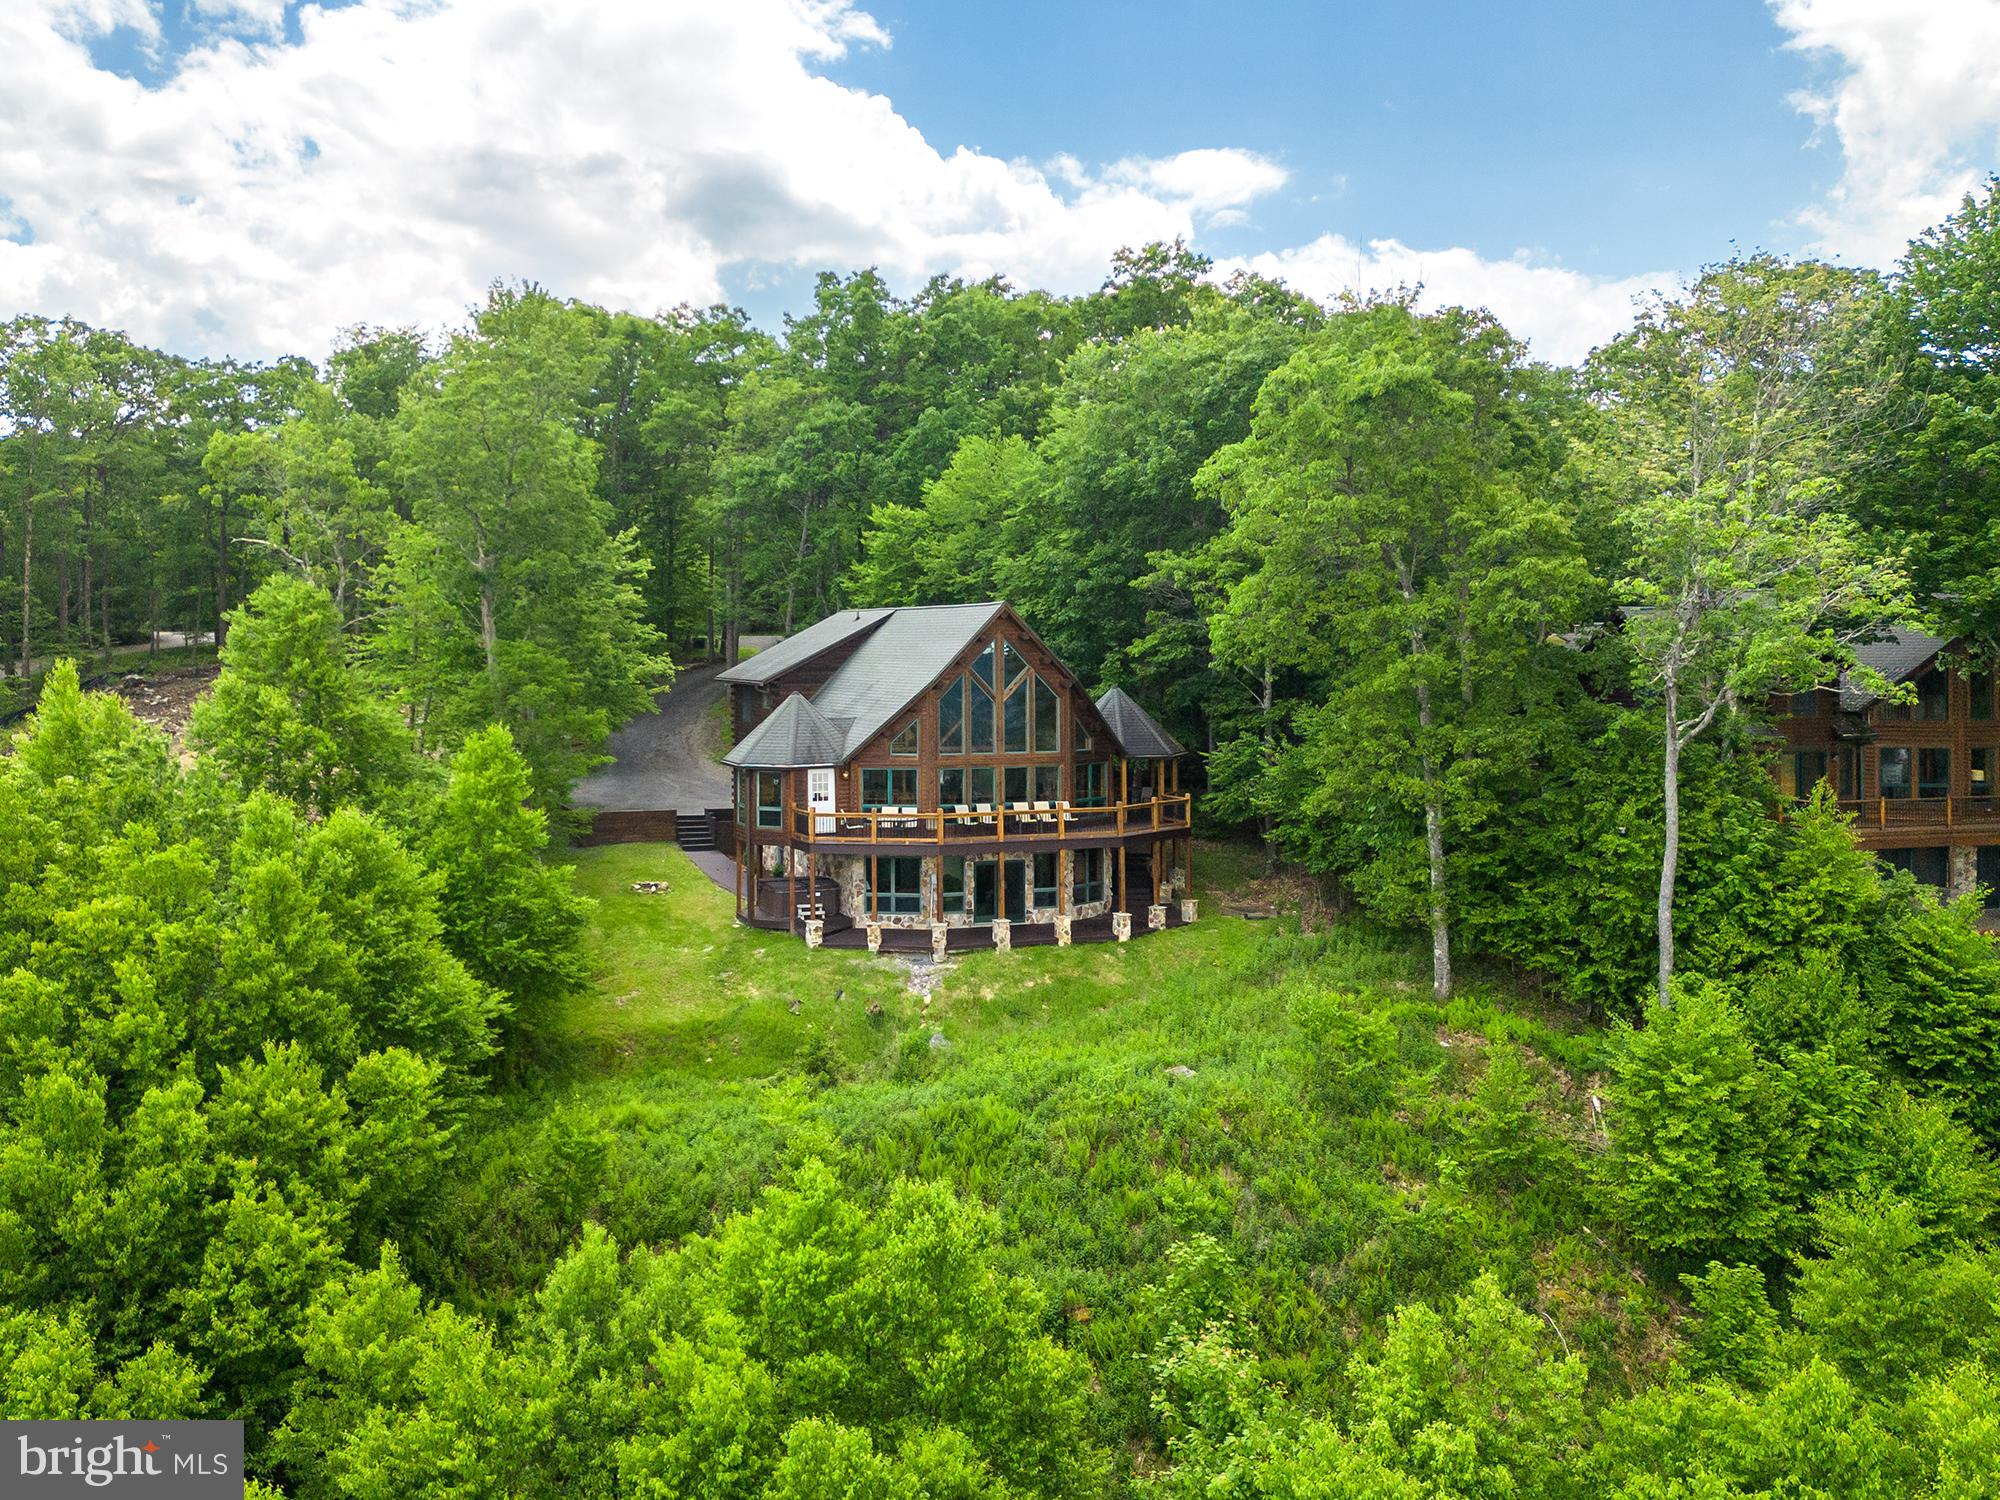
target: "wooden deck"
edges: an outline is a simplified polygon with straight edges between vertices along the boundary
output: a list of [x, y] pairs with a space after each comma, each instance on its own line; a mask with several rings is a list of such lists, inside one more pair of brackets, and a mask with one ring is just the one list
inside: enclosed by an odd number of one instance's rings
[[788, 841], [792, 847], [833, 853], [867, 851], [946, 854], [988, 852], [1013, 847], [1088, 847], [1140, 842], [1167, 834], [1184, 835], [1190, 826], [1191, 795], [1179, 794], [1097, 808], [1035, 808], [1031, 805], [996, 806], [985, 811], [883, 809], [816, 813], [797, 804], [789, 808], [785, 828], [763, 830], [759, 837], [769, 842]]
[[[933, 943], [929, 927], [907, 928], [883, 926], [882, 952], [930, 954]], [[984, 924], [948, 928], [947, 953], [989, 950], [994, 947], [991, 927]], [[1053, 946], [1057, 943], [1054, 923], [1012, 923], [1009, 940], [1013, 947]], [[1077, 944], [1111, 942], [1115, 937], [1110, 914], [1072, 922], [1072, 943]], [[867, 949], [866, 928], [849, 923], [837, 931], [828, 931], [823, 940], [823, 947], [842, 950]], [[1148, 936], [1144, 909], [1133, 914], [1133, 938]], [[1168, 905], [1167, 924], [1169, 929], [1184, 926], [1176, 902]]]

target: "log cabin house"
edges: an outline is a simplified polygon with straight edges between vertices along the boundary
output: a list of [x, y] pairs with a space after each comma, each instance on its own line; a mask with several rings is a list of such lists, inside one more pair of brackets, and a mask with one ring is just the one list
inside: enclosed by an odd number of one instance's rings
[[1192, 919], [1190, 797], [1179, 789], [1182, 748], [1122, 689], [1094, 698], [1005, 602], [850, 610], [829, 616], [719, 674], [729, 689], [735, 744], [723, 759], [735, 772], [736, 914], [751, 925], [802, 932], [814, 943], [942, 948], [1124, 937], [1141, 909], [1148, 929]]
[[1803, 799], [1821, 780], [1832, 783], [1842, 809], [1855, 814], [1852, 829], [1858, 844], [1954, 898], [1984, 886], [1989, 910], [2000, 897], [2000, 803], [1996, 803], [1996, 778], [2000, 778], [2000, 715], [1994, 662], [1977, 658], [1966, 644], [1903, 628], [1858, 651], [1863, 661], [1893, 683], [1913, 683], [1915, 699], [1908, 703], [1887, 702], [1850, 682], [1798, 693], [1775, 705], [1778, 779], [1785, 794]]

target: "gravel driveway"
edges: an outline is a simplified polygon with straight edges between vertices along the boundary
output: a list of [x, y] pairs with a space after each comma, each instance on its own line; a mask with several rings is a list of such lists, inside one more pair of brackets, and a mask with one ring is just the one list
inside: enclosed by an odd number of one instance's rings
[[[573, 796], [578, 804], [609, 810], [674, 810], [689, 812], [730, 805], [732, 797], [730, 774], [715, 758], [725, 747], [727, 724], [710, 718], [710, 709], [727, 691], [716, 679], [719, 664], [682, 669], [670, 690], [658, 697], [659, 713], [639, 716], [610, 736], [606, 748], [615, 759], [579, 784]], [[776, 637], [744, 637], [745, 647], [758, 646]]]

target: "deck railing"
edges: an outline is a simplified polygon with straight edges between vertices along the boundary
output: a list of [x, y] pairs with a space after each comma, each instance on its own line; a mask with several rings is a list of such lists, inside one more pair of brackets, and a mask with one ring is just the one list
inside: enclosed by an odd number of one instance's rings
[[1017, 803], [961, 810], [882, 809], [828, 812], [793, 803], [787, 810], [787, 827], [794, 843], [826, 847], [890, 845], [911, 848], [955, 842], [1036, 843], [1088, 836], [1119, 836], [1153, 830], [1188, 828], [1191, 815], [1191, 794], [1182, 793], [1133, 802], [1099, 806]]
[[1938, 797], [1841, 799], [1837, 805], [1844, 812], [1854, 813], [1856, 829], [1931, 828], [1943, 831], [1957, 828], [2000, 829], [2000, 806], [1991, 795], [1972, 797]]

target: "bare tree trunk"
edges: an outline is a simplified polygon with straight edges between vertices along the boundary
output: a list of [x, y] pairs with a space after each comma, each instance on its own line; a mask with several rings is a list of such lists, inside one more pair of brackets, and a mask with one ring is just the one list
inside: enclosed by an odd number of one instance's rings
[[31, 496], [24, 504], [24, 532], [22, 570], [22, 613], [20, 643], [20, 670], [24, 678], [31, 674], [32, 666], [31, 633], [32, 610], [33, 502]]
[[[1273, 673], [1267, 665], [1262, 677], [1260, 703], [1263, 745], [1268, 755], [1274, 743], [1274, 733], [1270, 722], [1274, 700]], [[1275, 816], [1267, 810], [1259, 814], [1260, 833], [1265, 844], [1265, 868], [1267, 875], [1275, 875], [1279, 863], [1278, 848], [1275, 836]]]
[[1680, 728], [1677, 678], [1669, 673], [1665, 683], [1665, 748], [1663, 762], [1664, 842], [1657, 901], [1658, 979], [1657, 1004], [1664, 1009], [1672, 1007], [1671, 982], [1674, 964], [1673, 905], [1677, 869], [1680, 814], [1679, 793]]
[[498, 716], [501, 698], [497, 660], [497, 621], [494, 594], [490, 571], [494, 559], [483, 557], [477, 567], [480, 575], [479, 596], [481, 641], [487, 679], [494, 712]]
[[[229, 603], [228, 548], [228, 507], [226, 493], [218, 493], [216, 517], [215, 588], [216, 604], [214, 634], [218, 650], [225, 644]], [[224, 488], [218, 484], [217, 488], [220, 492]]]
[[[1448, 901], [1448, 885], [1442, 817], [1442, 803], [1434, 763], [1427, 748], [1420, 756], [1421, 774], [1425, 789], [1424, 798], [1426, 840], [1429, 871], [1429, 917], [1433, 950], [1433, 994], [1439, 1001], [1451, 997], [1452, 979]], [[1416, 687], [1420, 727], [1427, 739], [1434, 723], [1429, 687], [1420, 681]]]

